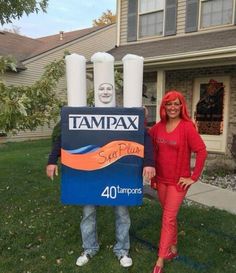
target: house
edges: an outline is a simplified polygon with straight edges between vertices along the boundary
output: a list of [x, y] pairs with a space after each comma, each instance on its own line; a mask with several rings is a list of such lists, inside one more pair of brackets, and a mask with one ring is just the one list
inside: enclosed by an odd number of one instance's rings
[[[68, 32], [61, 31], [60, 33], [55, 35], [34, 39], [24, 36], [4, 31], [0, 31], [0, 56], [5, 56], [10, 55], [14, 56], [17, 61], [17, 72], [8, 71], [4, 76], [5, 83], [9, 85], [30, 85], [37, 81], [43, 73], [45, 66], [55, 60], [61, 59], [66, 51], [83, 55], [88, 61], [95, 52], [109, 50], [115, 46], [116, 38], [116, 24], [111, 24], [103, 27], [100, 26]], [[51, 135], [52, 129], [47, 126], [43, 126], [34, 131], [28, 131], [20, 132], [16, 135], [0, 136], [0, 142], [24, 140], [37, 138], [48, 137]], [[60, 80], [57, 89], [58, 95], [64, 97], [66, 96], [66, 83], [65, 78]]]
[[[128, 53], [144, 56], [144, 82], [147, 89], [144, 99], [144, 103], [149, 110], [149, 123], [151, 124], [158, 119], [159, 104], [166, 90], [176, 89], [181, 91], [187, 99], [189, 111], [195, 121], [209, 152], [208, 163], [214, 166], [220, 165], [233, 166], [235, 162], [232, 155], [235, 154], [236, 128], [236, 0], [117, 0], [117, 38], [116, 47], [109, 51], [115, 58], [117, 68], [122, 68], [122, 57]], [[208, 99], [207, 105], [202, 105], [206, 98]]]

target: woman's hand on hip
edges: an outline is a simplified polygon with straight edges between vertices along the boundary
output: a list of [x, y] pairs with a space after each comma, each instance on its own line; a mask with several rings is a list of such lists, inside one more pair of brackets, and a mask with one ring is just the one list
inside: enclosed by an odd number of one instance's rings
[[188, 178], [180, 177], [178, 184], [179, 186], [185, 190], [187, 190], [189, 186], [193, 184], [194, 183], [194, 179], [193, 181], [189, 176]]

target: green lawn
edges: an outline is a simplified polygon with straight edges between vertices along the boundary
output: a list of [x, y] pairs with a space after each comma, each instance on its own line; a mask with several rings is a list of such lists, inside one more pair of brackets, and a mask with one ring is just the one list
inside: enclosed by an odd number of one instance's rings
[[[52, 183], [45, 175], [45, 166], [50, 148], [50, 140], [17, 143], [12, 143], [0, 145], [0, 215], [1, 219], [0, 226], [0, 246], [1, 250], [0, 261], [0, 273], [74, 273], [78, 272], [115, 273], [129, 272], [138, 273], [151, 273], [156, 257], [156, 246], [159, 235], [161, 214], [160, 208], [157, 202], [145, 199], [143, 206], [130, 208], [132, 222], [131, 235], [131, 253], [134, 263], [133, 267], [129, 269], [122, 269], [111, 251], [114, 243], [114, 217], [112, 208], [102, 207], [98, 209], [98, 228], [101, 250], [86, 266], [79, 268], [75, 266], [76, 259], [82, 250], [79, 224], [81, 217], [81, 208], [76, 206], [63, 206], [60, 202], [60, 178], [55, 179]], [[213, 273], [219, 273], [223, 272], [236, 273], [236, 215], [214, 209], [208, 209], [197, 206], [189, 206], [185, 204], [182, 208], [179, 215], [179, 247], [180, 257], [176, 260], [167, 264], [165, 268], [165, 273], [196, 273], [200, 272]]]

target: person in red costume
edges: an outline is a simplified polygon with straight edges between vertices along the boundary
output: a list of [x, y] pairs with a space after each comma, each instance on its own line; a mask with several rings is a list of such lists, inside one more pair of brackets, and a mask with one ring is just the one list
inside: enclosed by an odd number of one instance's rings
[[[173, 259], [178, 256], [177, 247], [177, 215], [180, 207], [189, 187], [197, 181], [203, 169], [205, 160], [207, 156], [206, 147], [188, 113], [186, 103], [182, 94], [174, 89], [165, 94], [160, 105], [160, 121], [151, 128], [149, 132], [153, 140], [155, 159], [156, 175], [151, 182], [151, 186], [157, 190], [157, 194], [162, 208], [162, 223], [157, 261], [152, 273], [163, 273], [164, 261]], [[191, 156], [192, 152], [196, 154], [195, 161], [195, 165], [192, 171], [190, 166]]]

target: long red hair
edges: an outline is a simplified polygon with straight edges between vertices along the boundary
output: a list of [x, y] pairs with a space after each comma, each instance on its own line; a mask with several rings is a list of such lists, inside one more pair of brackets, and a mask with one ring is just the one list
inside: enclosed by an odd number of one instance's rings
[[191, 119], [188, 113], [187, 106], [184, 96], [179, 91], [175, 90], [171, 90], [166, 93], [161, 102], [160, 109], [160, 117], [161, 121], [167, 121], [167, 118], [165, 106], [167, 102], [173, 101], [177, 99], [179, 99], [180, 102], [182, 106], [181, 107], [180, 117], [185, 120], [190, 121], [191, 121]]

